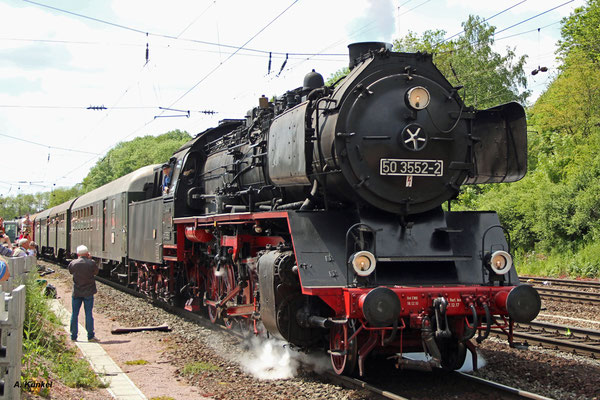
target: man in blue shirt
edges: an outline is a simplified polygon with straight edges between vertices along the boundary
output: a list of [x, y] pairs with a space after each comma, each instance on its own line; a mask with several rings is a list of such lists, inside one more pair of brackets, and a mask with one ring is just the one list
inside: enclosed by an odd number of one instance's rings
[[171, 180], [171, 176], [172, 172], [171, 165], [167, 163], [168, 164], [163, 164], [162, 168], [163, 176], [163, 186], [162, 188], [163, 194], [168, 194], [170, 189]]

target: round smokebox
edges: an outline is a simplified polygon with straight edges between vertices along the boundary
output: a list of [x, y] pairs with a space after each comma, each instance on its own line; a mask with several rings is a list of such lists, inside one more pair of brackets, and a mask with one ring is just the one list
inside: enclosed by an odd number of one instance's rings
[[397, 295], [391, 290], [385, 287], [379, 287], [372, 290], [361, 299], [363, 313], [368, 322], [374, 327], [384, 327], [391, 326], [398, 317], [401, 309], [400, 301]]
[[541, 300], [539, 294], [532, 286], [523, 284], [512, 289], [509, 294], [506, 303], [506, 307], [510, 317], [517, 322], [526, 323], [532, 321], [538, 314], [541, 308]]

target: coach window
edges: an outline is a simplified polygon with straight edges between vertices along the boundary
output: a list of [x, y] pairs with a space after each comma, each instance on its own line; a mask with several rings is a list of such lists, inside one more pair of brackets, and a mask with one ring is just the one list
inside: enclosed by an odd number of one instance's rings
[[111, 219], [111, 227], [114, 228], [115, 228], [116, 224], [115, 218], [116, 214], [115, 207], [116, 209], [116, 199], [112, 199]]

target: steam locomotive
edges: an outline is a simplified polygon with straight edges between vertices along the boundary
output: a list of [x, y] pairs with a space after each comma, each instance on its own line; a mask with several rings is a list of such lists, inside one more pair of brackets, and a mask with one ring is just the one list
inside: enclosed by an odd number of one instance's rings
[[[526, 173], [527, 152], [525, 112], [517, 102], [479, 111], [464, 104], [457, 91], [433, 64], [431, 55], [392, 52], [389, 43], [368, 42], [349, 45], [350, 73], [329, 87], [315, 70], [305, 77], [303, 85], [269, 101], [264, 95], [244, 119], [225, 120], [186, 143], [169, 159], [171, 184], [165, 188], [163, 170], [159, 165], [145, 167], [69, 202], [36, 215], [35, 234], [43, 253], [52, 258], [68, 258], [78, 244], [86, 244], [107, 275], [158, 299], [196, 311], [205, 309], [213, 323], [221, 319], [228, 328], [238, 324], [258, 334], [267, 333], [302, 348], [325, 348], [330, 355], [333, 368], [337, 374], [364, 373], [367, 356], [374, 352], [395, 356], [398, 368], [460, 368], [476, 334], [478, 343], [487, 337], [492, 326], [506, 330], [512, 343], [512, 323], [534, 320], [540, 309], [540, 296], [531, 286], [519, 284], [506, 235], [495, 212], [454, 212], [450, 208], [462, 185], [519, 181]], [[425, 350], [431, 357], [426, 361], [407, 360], [402, 353]]]

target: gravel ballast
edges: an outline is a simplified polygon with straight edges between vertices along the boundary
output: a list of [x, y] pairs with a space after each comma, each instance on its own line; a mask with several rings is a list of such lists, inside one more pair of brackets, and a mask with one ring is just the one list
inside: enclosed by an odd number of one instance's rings
[[[202, 395], [219, 399], [361, 399], [378, 398], [368, 392], [346, 389], [330, 383], [326, 379], [313, 372], [304, 370], [304, 364], [295, 361], [295, 357], [288, 352], [275, 342], [260, 346], [240, 346], [239, 339], [223, 332], [205, 327], [168, 313], [145, 300], [131, 296], [99, 283], [99, 292], [96, 297], [95, 311], [109, 317], [121, 326], [131, 326], [168, 324], [172, 329], [171, 333], [151, 332], [144, 333], [163, 343], [165, 360], [178, 368], [181, 378], [198, 387]], [[510, 349], [504, 340], [490, 338], [477, 348], [487, 364], [473, 375], [557, 399], [600, 399], [600, 361], [553, 351], [534, 348], [526, 350]], [[576, 315], [578, 305], [563, 303], [557, 305], [544, 302], [544, 313], [583, 318], [600, 322], [600, 315], [592, 310], [584, 315]], [[325, 368], [329, 368], [329, 358], [325, 353], [318, 356], [302, 356], [303, 360]], [[70, 278], [68, 271], [52, 266], [58, 271], [47, 278], [68, 282]], [[291, 377], [273, 380], [258, 379], [265, 374]], [[203, 361], [199, 370], [185, 375], [191, 365]], [[403, 372], [395, 370], [391, 379], [403, 380]]]

